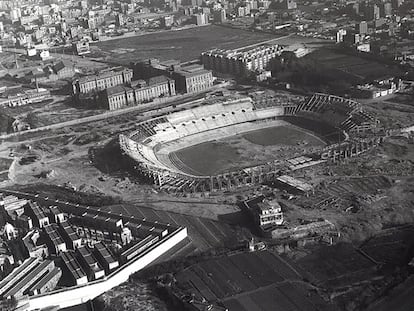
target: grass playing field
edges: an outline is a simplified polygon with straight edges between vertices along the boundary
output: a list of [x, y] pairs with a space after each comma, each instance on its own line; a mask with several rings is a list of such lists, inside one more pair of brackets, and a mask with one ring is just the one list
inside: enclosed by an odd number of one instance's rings
[[324, 141], [310, 133], [295, 127], [287, 126], [278, 126], [253, 131], [248, 133], [214, 141], [203, 143], [176, 151], [173, 156], [181, 161], [180, 169], [185, 169], [188, 173], [199, 175], [213, 175], [236, 169], [262, 164], [269, 161], [286, 157], [302, 152], [304, 148], [316, 147], [325, 145]]
[[158, 58], [162, 60], [176, 59], [184, 62], [199, 58], [201, 52], [214, 48], [233, 49], [276, 38], [278, 36], [270, 34], [257, 32], [252, 32], [212, 25], [182, 30], [157, 33], [96, 43], [96, 46], [100, 51], [93, 56], [102, 56], [105, 60], [128, 64], [133, 61], [151, 58]]
[[309, 55], [309, 58], [312, 58], [325, 66], [336, 69], [343, 72], [343, 73], [352, 75], [358, 79], [376, 79], [388, 76], [398, 75], [402, 73], [396, 66], [391, 66], [363, 57], [363, 52], [361, 56], [355, 55], [349, 55], [333, 49], [320, 49]]

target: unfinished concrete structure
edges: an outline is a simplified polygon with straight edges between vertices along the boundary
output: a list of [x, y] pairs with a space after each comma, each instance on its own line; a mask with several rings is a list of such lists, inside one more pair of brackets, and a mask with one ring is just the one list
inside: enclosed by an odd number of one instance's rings
[[[307, 100], [298, 104], [289, 103], [281, 104], [278, 100], [261, 102], [257, 105], [250, 97], [229, 98], [213, 103], [159, 117], [139, 123], [135, 131], [127, 135], [120, 135], [119, 140], [121, 148], [125, 153], [137, 162], [136, 168], [141, 175], [146, 177], [160, 188], [169, 192], [208, 192], [229, 190], [245, 185], [257, 184], [272, 181], [279, 176], [282, 169], [294, 170], [328, 161], [336, 161], [343, 158], [356, 156], [377, 145], [381, 140], [378, 135], [367, 138], [361, 139], [359, 133], [374, 133], [379, 124], [375, 118], [363, 110], [360, 104], [352, 100], [330, 95], [317, 93]], [[263, 128], [272, 122], [285, 117], [298, 117], [323, 122], [335, 129], [339, 137], [339, 143], [317, 150], [311, 157], [304, 155], [304, 160], [300, 162], [300, 157], [293, 159], [280, 159], [263, 164], [210, 176], [203, 176], [185, 167], [172, 151], [177, 146], [183, 148], [199, 143], [232, 136], [236, 133], [241, 133]]]

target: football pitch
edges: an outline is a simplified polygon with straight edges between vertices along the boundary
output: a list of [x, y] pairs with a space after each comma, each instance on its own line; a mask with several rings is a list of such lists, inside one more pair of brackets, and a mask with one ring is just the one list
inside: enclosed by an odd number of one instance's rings
[[158, 58], [162, 60], [176, 59], [184, 62], [194, 60], [199, 58], [201, 52], [214, 48], [229, 49], [233, 49], [242, 47], [273, 39], [278, 39], [277, 35], [259, 32], [255, 32], [212, 25], [180, 30], [155, 33], [107, 41], [100, 42], [95, 45], [99, 50], [94, 56], [102, 56], [104, 60], [127, 64], [131, 62], [151, 58]]
[[291, 156], [305, 148], [313, 147], [324, 146], [325, 142], [320, 138], [310, 132], [292, 126], [286, 125], [266, 128], [249, 132], [244, 134], [218, 140], [203, 143], [195, 145], [173, 152], [170, 156], [174, 157], [176, 163], [178, 158], [180, 162], [180, 169], [196, 175], [212, 175], [224, 173], [228, 171], [265, 163], [269, 161], [280, 159]]

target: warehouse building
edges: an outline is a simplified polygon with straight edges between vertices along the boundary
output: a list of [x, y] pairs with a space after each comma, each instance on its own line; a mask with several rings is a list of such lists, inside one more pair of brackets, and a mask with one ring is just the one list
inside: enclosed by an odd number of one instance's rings
[[39, 293], [44, 293], [54, 289], [56, 286], [61, 276], [61, 271], [57, 268], [52, 260], [48, 260], [42, 261], [37, 258], [28, 257], [19, 267], [14, 270], [5, 278], [0, 283], [0, 296], [5, 299], [12, 298], [18, 299], [24, 295], [29, 294], [34, 292]]

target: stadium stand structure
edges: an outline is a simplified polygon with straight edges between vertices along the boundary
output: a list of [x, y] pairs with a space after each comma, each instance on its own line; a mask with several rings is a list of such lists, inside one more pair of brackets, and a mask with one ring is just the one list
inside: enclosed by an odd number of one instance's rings
[[221, 100], [187, 110], [177, 112], [142, 122], [138, 124], [136, 130], [128, 135], [120, 134], [119, 140], [122, 151], [136, 161], [138, 170], [141, 174], [150, 178], [159, 188], [169, 192], [208, 192], [220, 190], [227, 190], [242, 185], [260, 183], [274, 179], [282, 167], [288, 168], [293, 165], [285, 161], [275, 161], [251, 167], [236, 170], [212, 176], [204, 176], [188, 167], [175, 155], [165, 151], [165, 146], [173, 146], [184, 139], [196, 143], [207, 141], [211, 132], [218, 132], [225, 137], [244, 130], [236, 127], [245, 124], [262, 124], [279, 119], [286, 116], [309, 119], [328, 124], [344, 137], [345, 141], [339, 143], [320, 150], [316, 160], [336, 160], [350, 156], [355, 156], [378, 144], [378, 138], [367, 141], [361, 141], [358, 137], [359, 133], [373, 131], [378, 125], [378, 121], [368, 113], [364, 111], [359, 103], [349, 99], [326, 94], [316, 93], [307, 100], [300, 102], [282, 102], [275, 98], [270, 98], [265, 101], [245, 96]]

